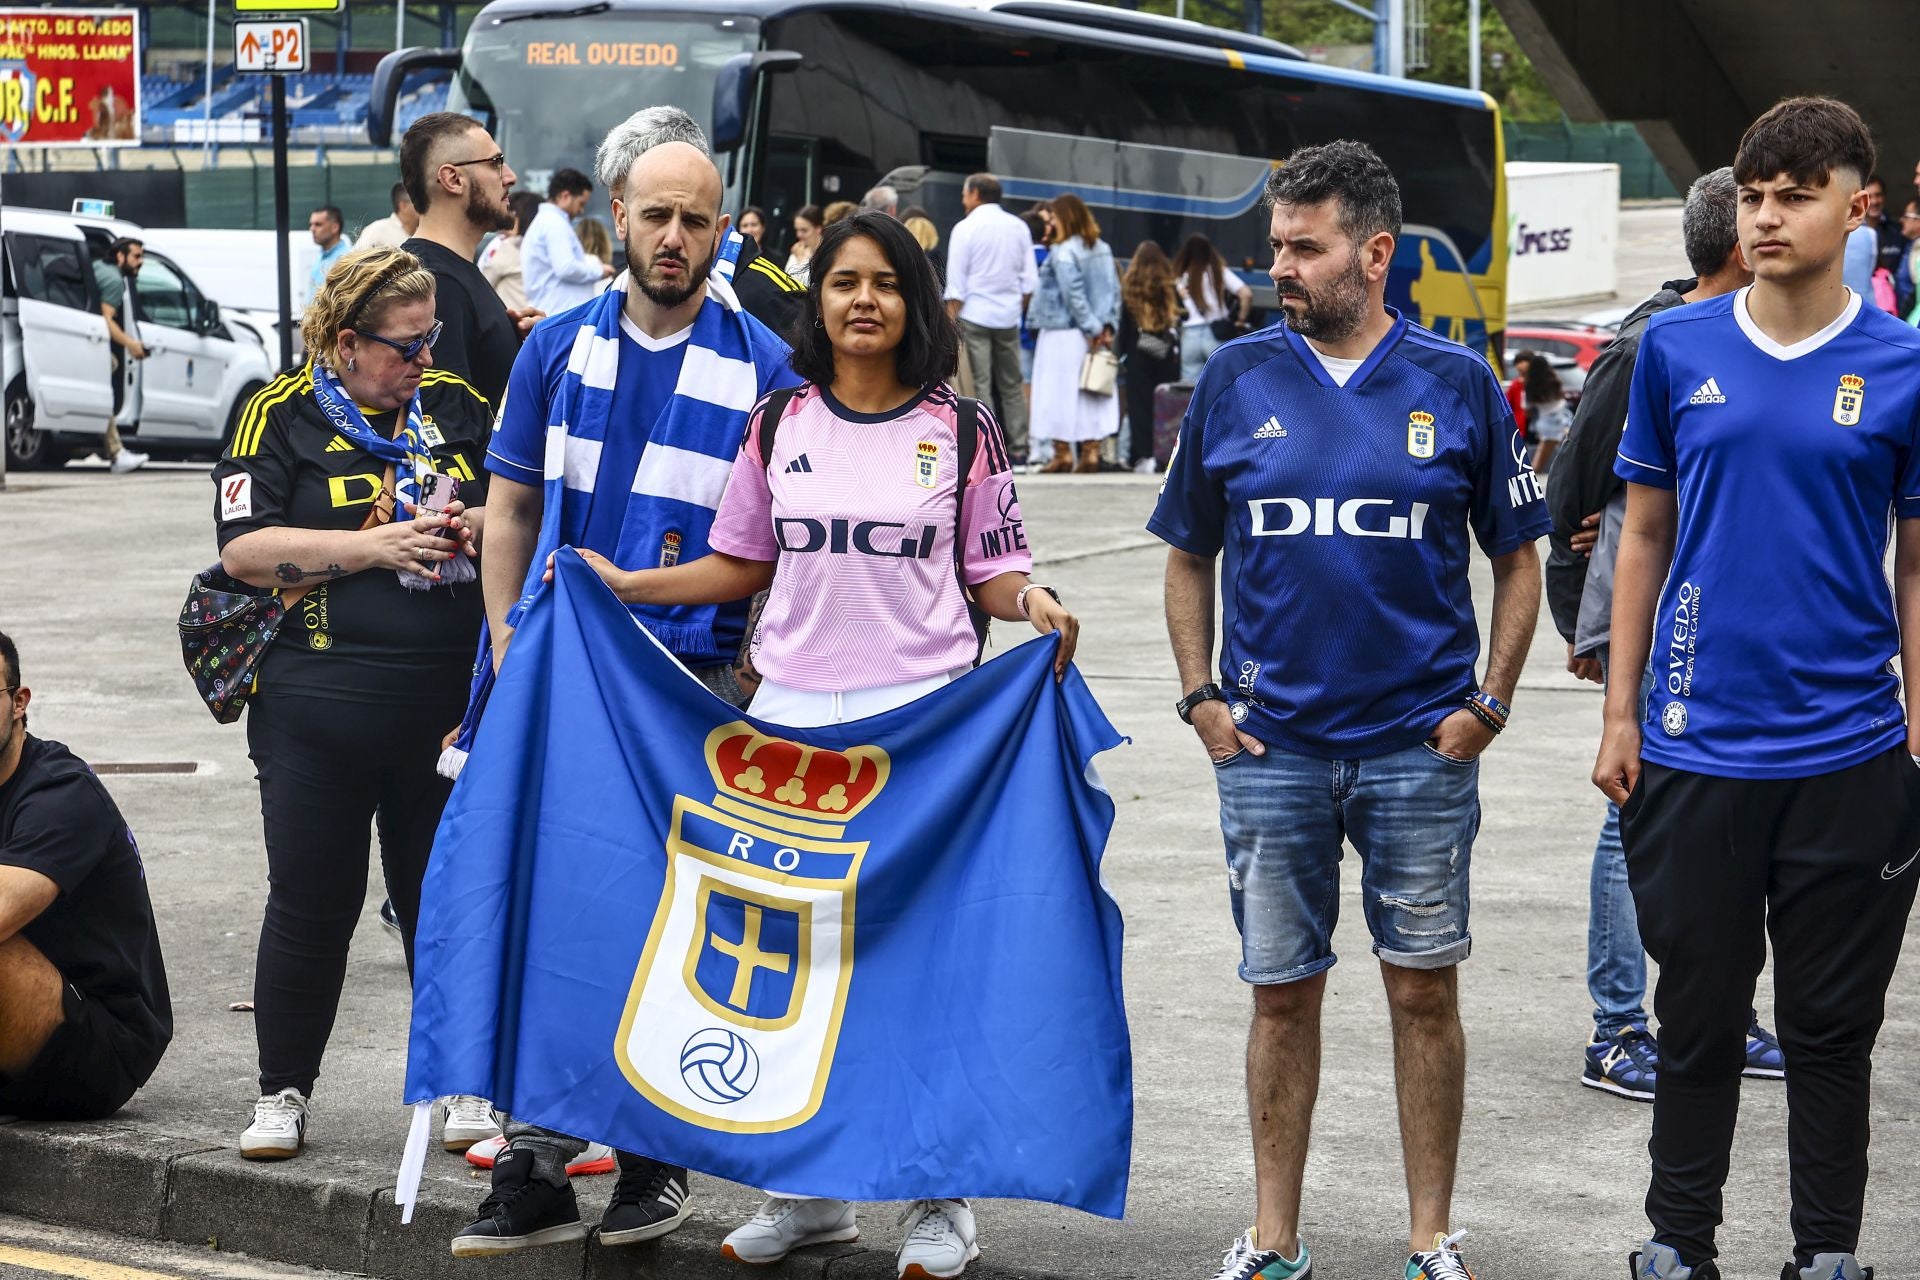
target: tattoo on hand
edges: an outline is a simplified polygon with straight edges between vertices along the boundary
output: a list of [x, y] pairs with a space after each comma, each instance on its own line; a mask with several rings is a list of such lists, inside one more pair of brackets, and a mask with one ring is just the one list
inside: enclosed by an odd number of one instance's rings
[[275, 576], [284, 583], [295, 585], [311, 579], [332, 579], [344, 576], [346, 572], [338, 563], [330, 564], [323, 569], [305, 570], [290, 562], [281, 564], [276, 567]]

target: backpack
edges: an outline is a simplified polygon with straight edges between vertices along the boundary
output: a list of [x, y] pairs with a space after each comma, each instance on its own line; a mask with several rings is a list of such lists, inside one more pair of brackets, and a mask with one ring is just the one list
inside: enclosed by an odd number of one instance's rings
[[[958, 441], [953, 550], [955, 573], [976, 639], [976, 650], [972, 665], [978, 667], [984, 652], [991, 619], [976, 602], [965, 581], [963, 540], [961, 528], [968, 477], [979, 446], [979, 399], [958, 395], [957, 431]], [[803, 386], [789, 386], [770, 392], [763, 402], [759, 441], [759, 458], [763, 469], [771, 469], [779, 423]]]

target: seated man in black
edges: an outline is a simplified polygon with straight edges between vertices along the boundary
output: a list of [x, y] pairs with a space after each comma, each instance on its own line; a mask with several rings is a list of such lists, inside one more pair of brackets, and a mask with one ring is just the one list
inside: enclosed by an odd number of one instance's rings
[[0, 1114], [39, 1119], [99, 1119], [115, 1113], [152, 1074], [173, 1034], [169, 995], [144, 873], [131, 832], [102, 783], [65, 746], [26, 734], [29, 690], [22, 685], [18, 653], [12, 641], [0, 633], [0, 858]]

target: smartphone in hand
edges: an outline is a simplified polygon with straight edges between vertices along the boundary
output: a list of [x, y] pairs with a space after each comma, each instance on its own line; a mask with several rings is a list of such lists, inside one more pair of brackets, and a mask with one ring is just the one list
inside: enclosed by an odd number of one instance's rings
[[[421, 514], [442, 511], [456, 500], [459, 489], [459, 481], [454, 476], [429, 470], [419, 480], [420, 497], [419, 510]], [[446, 527], [436, 530], [437, 536], [457, 542], [459, 535]]]

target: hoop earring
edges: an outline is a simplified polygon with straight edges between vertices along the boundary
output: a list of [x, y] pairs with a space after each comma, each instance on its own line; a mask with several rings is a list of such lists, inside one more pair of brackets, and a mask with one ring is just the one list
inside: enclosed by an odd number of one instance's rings
[[347, 371], [351, 372], [356, 370], [356, 362], [355, 358], [350, 356], [346, 364]]
[[824, 329], [824, 322], [823, 317], [816, 316], [813, 322], [813, 327], [820, 329]]

